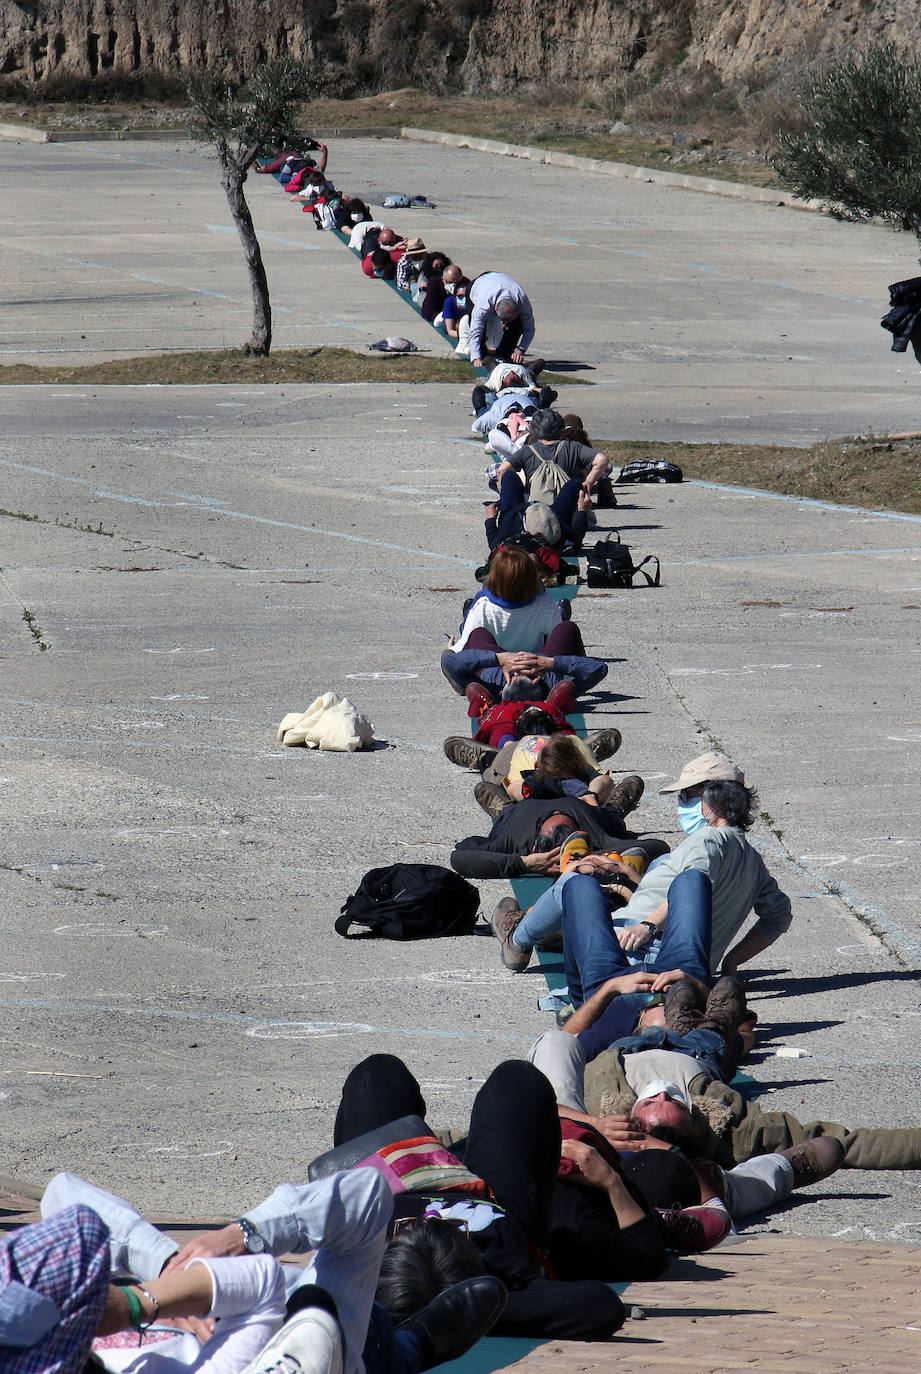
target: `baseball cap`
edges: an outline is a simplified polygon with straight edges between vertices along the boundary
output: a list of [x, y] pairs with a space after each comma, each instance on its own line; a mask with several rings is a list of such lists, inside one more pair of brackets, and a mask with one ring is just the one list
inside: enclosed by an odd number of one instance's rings
[[713, 751], [708, 751], [685, 765], [676, 781], [660, 789], [660, 794], [679, 792], [712, 781], [731, 781], [744, 784], [744, 773], [726, 755]]

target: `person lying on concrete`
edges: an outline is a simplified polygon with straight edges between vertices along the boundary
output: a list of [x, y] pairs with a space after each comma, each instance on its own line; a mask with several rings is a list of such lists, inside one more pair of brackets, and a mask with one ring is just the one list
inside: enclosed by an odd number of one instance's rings
[[[71, 1173], [60, 1173], [51, 1181], [41, 1200], [42, 1216], [52, 1218], [78, 1202], [106, 1221], [112, 1272], [138, 1278], [148, 1287], [184, 1272], [197, 1261], [233, 1268], [244, 1257], [275, 1264], [270, 1255], [314, 1253], [306, 1269], [290, 1264], [280, 1266], [281, 1311], [295, 1312], [321, 1292], [329, 1295], [344, 1337], [346, 1374], [414, 1374], [465, 1352], [483, 1332], [483, 1316], [493, 1308], [495, 1292], [479, 1295], [466, 1284], [432, 1308], [402, 1314], [413, 1319], [396, 1329], [385, 1310], [374, 1299], [381, 1261], [392, 1230], [393, 1200], [388, 1186], [374, 1169], [351, 1169], [311, 1183], [281, 1185], [265, 1201], [231, 1224], [199, 1236], [180, 1248], [122, 1199]], [[192, 1328], [200, 1338], [210, 1339], [214, 1323]]]
[[457, 693], [467, 697], [469, 715], [475, 719], [499, 699], [506, 685], [519, 676], [527, 681], [529, 700], [546, 700], [565, 715], [574, 711], [576, 700], [605, 677], [609, 667], [601, 660], [587, 657], [579, 628], [572, 620], [563, 621], [559, 603], [545, 591], [533, 559], [517, 548], [502, 548], [493, 553], [483, 589], [473, 598], [456, 642], [441, 657], [442, 672]]
[[[663, 1079], [647, 1078], [629, 1111], [594, 1117], [585, 1111], [584, 1059], [577, 1044], [561, 1030], [547, 1032], [533, 1046], [528, 1057], [554, 1085], [561, 1117], [584, 1121], [605, 1136], [621, 1153], [623, 1173], [655, 1207], [690, 1209], [709, 1231], [705, 1215], [697, 1209], [721, 1203], [734, 1223], [756, 1213], [767, 1211], [786, 1200], [792, 1191], [821, 1182], [845, 1164], [844, 1146], [832, 1136], [819, 1136], [724, 1167], [711, 1160], [690, 1155], [672, 1136], [683, 1131], [693, 1100], [682, 1085]], [[641, 1070], [640, 1055], [633, 1065], [638, 1075]]]
[[422, 239], [418, 236], [407, 239], [405, 251], [398, 265], [396, 281], [397, 289], [410, 294], [420, 274], [423, 262], [428, 251]]
[[527, 492], [538, 499], [543, 499], [536, 487], [538, 481], [546, 482], [546, 464], [550, 463], [560, 470], [557, 490], [572, 478], [579, 478], [585, 491], [589, 493], [611, 466], [607, 455], [563, 437], [564, 423], [562, 414], [552, 409], [539, 409], [531, 416], [530, 435], [524, 444], [500, 463], [496, 476], [497, 482], [501, 483], [505, 473], [518, 473]]
[[[506, 806], [528, 799], [556, 799], [566, 796], [576, 797], [593, 806], [606, 804], [614, 793], [615, 783], [611, 773], [598, 770], [599, 754], [608, 757], [616, 751], [621, 739], [619, 730], [594, 731], [590, 743], [573, 734], [530, 735], [504, 746], [484, 770], [482, 781], [474, 787], [475, 799], [494, 820]], [[627, 793], [634, 790], [621, 784], [615, 797], [621, 800], [620, 810], [628, 806]]]
[[[446, 269], [443, 279], [446, 295], [442, 307], [440, 322], [436, 315], [435, 324], [440, 323], [447, 337], [457, 345], [460, 345], [460, 331], [462, 320], [469, 328], [469, 292], [470, 282], [468, 278], [462, 275], [455, 264]], [[456, 271], [457, 277], [451, 275]]]
[[[5, 1374], [77, 1374], [85, 1369], [133, 1370], [140, 1374], [161, 1374], [182, 1369], [209, 1374], [238, 1374], [255, 1369], [253, 1363], [282, 1326], [285, 1315], [284, 1283], [278, 1263], [268, 1255], [249, 1256], [244, 1260], [198, 1260], [183, 1269], [139, 1283], [120, 1285], [110, 1284], [109, 1231], [101, 1217], [86, 1205], [75, 1204], [40, 1222], [18, 1229], [0, 1245], [0, 1361]], [[173, 1335], [139, 1350], [142, 1335], [154, 1324], [199, 1323], [203, 1318], [212, 1332], [202, 1346], [192, 1334]], [[134, 1329], [139, 1335], [135, 1347], [98, 1347], [89, 1365], [91, 1341]], [[3, 1309], [12, 1295], [25, 1319], [15, 1322], [8, 1333], [3, 1330]], [[341, 1367], [319, 1365], [316, 1374], [339, 1374]]]
[[485, 337], [491, 323], [497, 323], [502, 329], [501, 337], [491, 350], [496, 357], [517, 363], [522, 363], [534, 337], [534, 316], [530, 301], [519, 284], [503, 273], [487, 271], [473, 281], [470, 292], [472, 307], [471, 323], [468, 347], [472, 367], [482, 367], [484, 357], [488, 356]]
[[[401, 1293], [411, 1283], [426, 1297], [433, 1296], [452, 1273], [486, 1271], [502, 1280], [509, 1292], [507, 1307], [494, 1328], [494, 1334], [588, 1340], [607, 1339], [624, 1321], [617, 1296], [599, 1280], [661, 1273], [665, 1261], [660, 1228], [614, 1167], [603, 1167], [600, 1155], [582, 1142], [561, 1142], [560, 1120], [551, 1086], [543, 1075], [525, 1061], [506, 1061], [491, 1073], [475, 1097], [466, 1138], [449, 1148], [472, 1177], [449, 1192], [427, 1189], [399, 1194], [394, 1201], [398, 1215], [430, 1217], [425, 1223], [398, 1232], [383, 1261], [379, 1297], [398, 1318]], [[426, 1106], [417, 1082], [399, 1058], [377, 1054], [357, 1066], [346, 1078], [333, 1138], [337, 1147], [409, 1114], [425, 1118]], [[585, 1275], [574, 1281], [568, 1272], [571, 1254]], [[560, 1177], [561, 1156], [574, 1167], [569, 1179]], [[559, 1278], [548, 1280], [541, 1259], [548, 1259]], [[466, 1232], [445, 1226], [442, 1218], [466, 1223]]]
[[[825, 1136], [839, 1141], [844, 1149], [843, 1167], [876, 1170], [921, 1169], [921, 1127], [897, 1128], [849, 1127], [833, 1121], [818, 1120], [804, 1123], [787, 1111], [764, 1111], [757, 1102], [745, 1100], [731, 1085], [712, 1077], [705, 1066], [685, 1056], [690, 1072], [684, 1083], [675, 1079], [690, 1100], [690, 1112], [667, 1111], [668, 1120], [656, 1120], [656, 1110], [650, 1117], [642, 1106], [637, 1120], [636, 1093], [628, 1079], [618, 1050], [609, 1048], [584, 1066], [584, 1107], [590, 1118], [606, 1118], [605, 1136], [620, 1150], [650, 1149], [649, 1138], [656, 1140], [676, 1127], [678, 1142], [689, 1156], [714, 1160], [726, 1170], [757, 1156], [784, 1151]], [[577, 1048], [568, 1050], [575, 1061], [585, 1056], [577, 1035], [567, 1037]], [[560, 1099], [567, 1107], [577, 1105], [573, 1091], [563, 1088]], [[630, 1071], [636, 1073], [636, 1053]]]
[[[558, 395], [550, 386], [541, 385], [535, 380], [536, 374], [524, 366], [502, 363], [492, 370], [485, 384], [475, 384], [471, 391], [471, 406], [475, 416], [470, 432], [477, 436], [487, 436], [514, 411], [519, 408], [531, 415], [537, 408], [549, 408]], [[542, 368], [544, 360], [536, 360]]]
[[455, 871], [468, 878], [510, 878], [558, 873], [561, 848], [574, 831], [585, 832], [597, 851], [641, 848], [648, 861], [668, 851], [664, 842], [648, 837], [638, 837], [624, 827], [624, 816], [636, 805], [637, 787], [642, 792], [642, 780], [635, 777], [628, 777], [614, 787], [605, 806], [591, 806], [578, 798], [526, 800], [503, 807], [488, 836], [471, 836], [459, 842], [451, 853], [450, 862]]
[[592, 508], [592, 502], [581, 477], [575, 476], [565, 483], [549, 504], [539, 501], [530, 501], [519, 477], [513, 471], [506, 471], [499, 482], [499, 501], [484, 508], [486, 538], [491, 550], [525, 532], [541, 538], [550, 546], [566, 554], [580, 551], [588, 526], [588, 514]]
[[362, 261], [362, 271], [368, 277], [390, 281], [395, 279], [397, 269], [391, 254], [385, 248], [377, 247], [370, 252]]
[[444, 273], [451, 270], [451, 259], [443, 252], [437, 250], [429, 252], [423, 260], [418, 282], [418, 296], [421, 317], [431, 323], [439, 316], [446, 296], [444, 281]]

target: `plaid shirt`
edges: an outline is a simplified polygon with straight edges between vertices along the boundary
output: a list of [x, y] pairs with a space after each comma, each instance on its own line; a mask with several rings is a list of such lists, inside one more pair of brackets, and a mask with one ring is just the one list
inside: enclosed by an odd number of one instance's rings
[[60, 1322], [33, 1346], [26, 1348], [0, 1346], [0, 1369], [5, 1374], [82, 1374], [90, 1349], [92, 1339], [107, 1302], [110, 1266], [107, 1227], [93, 1210], [77, 1204], [45, 1220], [17, 1230], [0, 1245], [0, 1299], [7, 1285], [16, 1281], [53, 1301], [60, 1312]]

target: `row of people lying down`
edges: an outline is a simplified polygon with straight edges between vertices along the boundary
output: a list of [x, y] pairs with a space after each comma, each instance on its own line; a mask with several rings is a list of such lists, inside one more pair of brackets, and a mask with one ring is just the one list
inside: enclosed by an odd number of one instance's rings
[[[856, 1128], [763, 1111], [727, 1084], [751, 1032], [743, 988], [735, 977], [709, 978], [709, 879], [689, 870], [672, 883], [669, 937], [660, 950], [661, 972], [623, 971], [601, 982], [563, 1029], [544, 1033], [525, 1060], [500, 1063], [477, 1093], [467, 1130], [433, 1131], [419, 1084], [402, 1061], [379, 1053], [357, 1065], [346, 1079], [334, 1129], [334, 1149], [313, 1164], [314, 1182], [284, 1184], [238, 1219], [179, 1247], [120, 1198], [70, 1173], [55, 1176], [41, 1200], [42, 1222], [19, 1229], [0, 1244], [0, 1352], [4, 1374], [81, 1374], [90, 1367], [144, 1374], [414, 1374], [463, 1353], [482, 1333], [604, 1341], [621, 1327], [625, 1311], [609, 1283], [657, 1277], [670, 1250], [697, 1253], [726, 1238], [735, 1221], [783, 1202], [793, 1189], [822, 1181], [840, 1168], [904, 1169], [921, 1167], [921, 1131]], [[276, 1257], [310, 1254], [309, 1265], [279, 1264]], [[575, 872], [571, 888], [595, 880]]]

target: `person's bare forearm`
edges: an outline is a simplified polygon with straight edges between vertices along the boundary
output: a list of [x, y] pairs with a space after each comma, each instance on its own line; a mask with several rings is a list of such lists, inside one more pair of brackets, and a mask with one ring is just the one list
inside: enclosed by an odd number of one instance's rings
[[639, 970], [631, 973], [616, 976], [609, 979], [578, 1008], [565, 1022], [563, 1029], [571, 1034], [577, 1034], [593, 1025], [613, 999], [619, 994], [649, 990], [654, 980], [654, 975]]
[[735, 974], [738, 966], [750, 960], [773, 944], [779, 936], [760, 931], [755, 927], [733, 948], [727, 952], [722, 961], [721, 970], [723, 974]]

